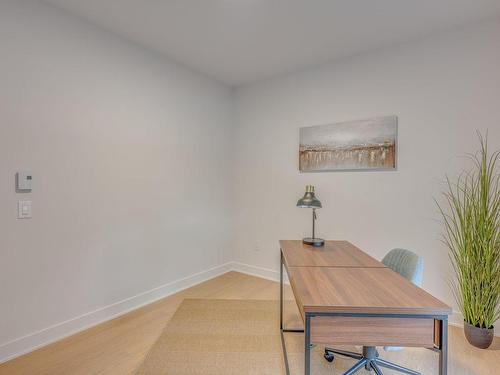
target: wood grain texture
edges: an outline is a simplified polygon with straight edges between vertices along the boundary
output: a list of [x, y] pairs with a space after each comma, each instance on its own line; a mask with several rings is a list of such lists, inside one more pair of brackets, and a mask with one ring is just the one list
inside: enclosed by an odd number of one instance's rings
[[332, 317], [320, 316], [311, 319], [311, 341], [313, 344], [336, 345], [348, 345], [352, 344], [370, 346], [382, 346], [386, 345], [412, 347], [421, 347], [432, 348], [434, 345], [434, 319], [399, 318], [345, 317]]
[[423, 290], [388, 268], [381, 268], [303, 267], [288, 267], [291, 284], [298, 304], [303, 312], [327, 312], [385, 314], [406, 314], [447, 315], [451, 314], [451, 308]]
[[386, 267], [382, 263], [378, 261], [347, 241], [325, 241], [324, 247], [316, 247], [304, 244], [299, 240], [281, 240], [280, 243], [281, 250], [287, 267], [313, 266], [320, 267]]

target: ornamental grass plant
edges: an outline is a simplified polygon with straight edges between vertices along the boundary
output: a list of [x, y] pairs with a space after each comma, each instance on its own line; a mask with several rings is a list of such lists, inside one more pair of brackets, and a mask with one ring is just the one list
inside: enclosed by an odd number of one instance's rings
[[445, 230], [443, 236], [443, 240], [450, 252], [450, 257], [456, 276], [451, 285], [456, 300], [466, 322], [476, 327], [490, 329], [500, 317], [500, 174], [498, 170], [498, 162], [500, 150], [490, 153], [488, 149], [488, 142], [487, 138], [478, 133], [480, 148], [478, 152], [469, 156], [473, 163], [472, 169], [462, 173], [453, 183], [447, 176], [447, 189], [443, 194], [446, 202], [438, 206], [444, 221]]

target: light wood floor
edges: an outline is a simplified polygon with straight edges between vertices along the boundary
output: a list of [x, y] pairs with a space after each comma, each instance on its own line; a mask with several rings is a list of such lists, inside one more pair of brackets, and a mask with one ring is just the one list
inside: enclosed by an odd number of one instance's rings
[[[246, 299], [257, 299], [276, 300], [279, 295], [279, 284], [274, 282], [234, 272], [231, 272], [166, 298], [142, 308], [33, 352], [0, 365], [0, 375], [52, 375], [67, 374], [74, 375], [115, 374], [123, 375], [132, 374], [142, 361], [145, 355], [156, 340], [181, 301], [185, 298]], [[467, 344], [460, 328], [450, 327], [450, 338], [449, 351], [450, 361], [470, 362], [470, 367], [476, 369], [470, 374], [494, 373], [491, 369], [500, 368], [500, 339], [496, 338], [492, 348], [485, 350], [478, 350]], [[287, 289], [285, 296], [288, 300], [293, 298], [291, 292]]]

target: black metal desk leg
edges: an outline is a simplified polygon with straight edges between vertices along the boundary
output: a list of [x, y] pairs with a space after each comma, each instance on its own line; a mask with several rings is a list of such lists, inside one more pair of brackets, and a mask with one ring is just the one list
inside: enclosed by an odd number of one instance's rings
[[283, 255], [280, 251], [280, 330], [283, 330], [283, 297], [284, 299], [283, 292]]
[[[290, 375], [285, 339], [284, 334], [286, 332], [302, 333], [305, 331], [301, 329], [285, 329], [283, 316], [284, 310], [284, 269], [285, 267], [283, 255], [281, 252], [280, 261], [280, 330], [284, 361], [285, 365], [285, 369], [286, 375]], [[310, 332], [306, 336], [306, 348], [309, 348], [305, 350], [307, 359], [310, 351], [310, 346], [307, 345], [308, 339], [310, 342]], [[309, 365], [306, 365], [306, 370], [305, 374], [310, 375]], [[307, 317], [306, 322], [306, 326], [309, 327], [309, 321], [310, 317]], [[306, 360], [309, 364], [310, 359]], [[309, 328], [307, 328], [307, 332], [309, 332]]]
[[447, 375], [448, 353], [448, 319], [444, 317], [441, 321], [441, 340], [440, 342], [441, 344], [439, 360], [439, 375]]
[[305, 317], [305, 350], [304, 367], [305, 365], [304, 374], [306, 375], [310, 375], [310, 369], [311, 351], [310, 330], [310, 320], [311, 318], [306, 312]]

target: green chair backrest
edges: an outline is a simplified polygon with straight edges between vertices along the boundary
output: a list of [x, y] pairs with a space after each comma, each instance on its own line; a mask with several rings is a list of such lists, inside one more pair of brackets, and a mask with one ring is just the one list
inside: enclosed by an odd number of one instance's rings
[[424, 263], [422, 257], [408, 250], [397, 248], [392, 250], [382, 259], [382, 263], [393, 270], [420, 287], [422, 284], [423, 279]]

